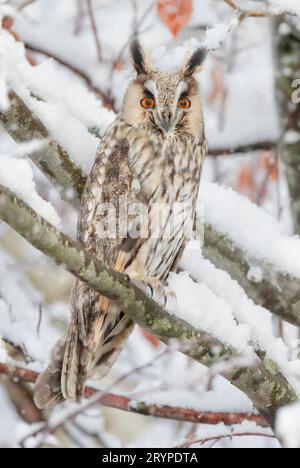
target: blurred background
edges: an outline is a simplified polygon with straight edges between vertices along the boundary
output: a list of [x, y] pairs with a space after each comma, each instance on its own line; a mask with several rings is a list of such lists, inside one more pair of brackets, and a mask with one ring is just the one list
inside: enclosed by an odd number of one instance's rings
[[[270, 212], [282, 225], [286, 234], [300, 233], [299, 170], [299, 105], [292, 100], [292, 81], [300, 77], [300, 20], [293, 17], [251, 18], [241, 19], [228, 3], [220, 0], [50, 0], [12, 1], [0, 1], [3, 28], [24, 45], [28, 62], [38, 70], [47, 90], [47, 99], [86, 124], [97, 139], [119, 109], [128, 80], [133, 76], [128, 47], [132, 38], [138, 35], [144, 47], [152, 53], [153, 61], [165, 67], [172, 66], [181, 60], [185, 46], [205, 42], [211, 50], [205, 68], [199, 78], [203, 98], [206, 129], [210, 149], [202, 178], [233, 188]], [[68, 320], [68, 302], [72, 277], [29, 246], [5, 224], [0, 223], [0, 358], [5, 355], [38, 370], [47, 362], [49, 350], [65, 328]], [[220, 377], [213, 377], [204, 367], [165, 347], [160, 342], [137, 327], [115, 367], [99, 388], [109, 388], [122, 375], [127, 376], [112, 391], [139, 401], [181, 404], [209, 411], [216, 404], [237, 411], [249, 411], [253, 408], [247, 398]], [[176, 446], [184, 440], [193, 440], [195, 425], [150, 418], [97, 405], [81, 413], [74, 421], [61, 424], [53, 436], [44, 441], [43, 445], [67, 447]], [[0, 379], [0, 447], [18, 446], [23, 438], [26, 446], [40, 443], [29, 434], [50, 416], [36, 410], [32, 401], [31, 388], [23, 383]], [[32, 167], [39, 193], [54, 205], [62, 220], [64, 232], [74, 235], [76, 231], [76, 215], [35, 167]], [[220, 447], [276, 447], [278, 443], [270, 439], [249, 437], [217, 442]], [[0, 129], [0, 154], [17, 154], [18, 146]], [[265, 8], [268, 2], [242, 0], [236, 3], [245, 9]], [[199, 427], [198, 438], [222, 432], [222, 428]], [[85, 155], [84, 147], [80, 146], [82, 166], [91, 167], [93, 153]], [[274, 331], [287, 340], [289, 329], [274, 321]], [[75, 85], [65, 97], [61, 83]], [[93, 95], [87, 99], [85, 94], [76, 92], [81, 86]], [[82, 116], [73, 114], [74, 101], [82, 111]], [[53, 413], [61, 415], [71, 405], [64, 405]], [[64, 129], [64, 121], [58, 124]]]

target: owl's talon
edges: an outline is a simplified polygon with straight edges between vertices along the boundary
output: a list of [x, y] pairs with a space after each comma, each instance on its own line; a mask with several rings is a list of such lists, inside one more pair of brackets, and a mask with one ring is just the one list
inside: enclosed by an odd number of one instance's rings
[[153, 286], [149, 283], [147, 283], [148, 289], [149, 287], [151, 299], [153, 298], [154, 294], [154, 290]]

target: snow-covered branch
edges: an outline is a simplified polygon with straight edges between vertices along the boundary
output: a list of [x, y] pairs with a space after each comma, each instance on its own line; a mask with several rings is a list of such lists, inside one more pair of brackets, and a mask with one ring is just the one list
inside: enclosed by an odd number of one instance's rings
[[[141, 399], [137, 400], [127, 396], [108, 392], [104, 392], [99, 403], [104, 406], [129, 412], [167, 419], [177, 420], [177, 421], [216, 425], [222, 423], [227, 426], [231, 426], [246, 421], [255, 422], [258, 426], [265, 427], [267, 426], [266, 422], [263, 417], [254, 414], [227, 412], [205, 412], [194, 409], [187, 408], [170, 405], [157, 404], [145, 402]], [[39, 375], [37, 372], [24, 368], [6, 364], [0, 363], [0, 374], [4, 375], [13, 380], [17, 379], [31, 384], [35, 383]], [[97, 390], [88, 386], [85, 390], [85, 397], [90, 398], [96, 394]]]
[[214, 227], [207, 224], [205, 226], [205, 241], [203, 247], [203, 252], [204, 256], [221, 269], [229, 272], [230, 276], [238, 282], [247, 294], [253, 301], [269, 310], [274, 314], [292, 324], [298, 326], [300, 325], [300, 279], [283, 271], [274, 270], [274, 265], [265, 261], [260, 257], [251, 256], [246, 248], [240, 248], [232, 238], [223, 234]]
[[36, 248], [51, 258], [78, 278], [103, 295], [122, 303], [126, 312], [139, 324], [166, 343], [175, 338], [180, 351], [204, 365], [210, 367], [219, 364], [218, 373], [226, 378], [249, 397], [262, 416], [273, 426], [276, 411], [280, 407], [297, 400], [295, 393], [274, 362], [262, 352], [258, 351], [245, 361], [241, 357], [241, 353], [202, 330], [168, 312], [147, 296], [137, 287], [130, 282], [128, 277], [117, 272], [109, 270], [102, 262], [85, 251], [71, 239], [62, 233], [35, 212], [11, 191], [0, 185], [0, 217]]
[[51, 181], [61, 194], [62, 198], [75, 206], [77, 206], [85, 184], [85, 176], [82, 171], [70, 158], [68, 154], [62, 147], [62, 146], [49, 137], [49, 133], [47, 129], [40, 119], [34, 115], [20, 97], [14, 92], [10, 92], [9, 97], [9, 108], [0, 110], [0, 123], [14, 140], [18, 143], [30, 142], [32, 140], [40, 140], [46, 143], [40, 148], [30, 154], [31, 159], [50, 181]]
[[281, 25], [278, 23], [274, 25], [275, 38], [274, 45], [275, 46], [274, 55], [276, 57], [277, 67], [276, 77], [277, 91], [280, 112], [282, 132], [282, 137], [280, 143], [281, 156], [285, 167], [286, 177], [289, 190], [291, 209], [295, 231], [299, 236], [300, 232], [300, 181], [299, 164], [300, 158], [299, 121], [300, 111], [298, 91], [300, 72], [299, 62], [300, 58], [299, 37], [299, 25], [294, 22], [292, 18], [286, 18], [286, 26], [288, 29], [288, 34], [280, 34]]
[[288, 14], [294, 16], [300, 13], [299, 5], [297, 0], [269, 0], [269, 4], [267, 7], [255, 9], [247, 9], [243, 8], [239, 5], [237, 0], [224, 0], [222, 1], [232, 8], [238, 13], [240, 20], [251, 17], [254, 18], [265, 18], [272, 17], [284, 14]]

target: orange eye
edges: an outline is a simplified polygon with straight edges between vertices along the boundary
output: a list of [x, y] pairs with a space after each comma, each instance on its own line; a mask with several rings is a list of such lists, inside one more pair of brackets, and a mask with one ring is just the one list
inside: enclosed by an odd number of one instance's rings
[[191, 105], [191, 101], [188, 99], [182, 99], [178, 101], [178, 107], [184, 109], [188, 109]]
[[153, 109], [155, 106], [155, 102], [153, 98], [145, 98], [141, 100], [141, 106], [146, 109]]

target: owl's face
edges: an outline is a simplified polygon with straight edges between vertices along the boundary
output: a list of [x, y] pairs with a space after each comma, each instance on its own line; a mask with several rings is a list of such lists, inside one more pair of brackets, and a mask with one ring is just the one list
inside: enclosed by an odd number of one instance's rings
[[149, 126], [165, 135], [181, 138], [185, 136], [200, 137], [203, 130], [203, 122], [201, 102], [197, 83], [193, 75], [198, 71], [205, 58], [206, 54], [205, 49], [199, 49], [194, 52], [177, 72], [171, 73], [165, 73], [152, 69], [145, 56], [139, 44], [135, 42], [132, 47], [133, 62], [137, 72], [137, 77], [129, 86], [124, 99], [122, 117], [132, 126]]

